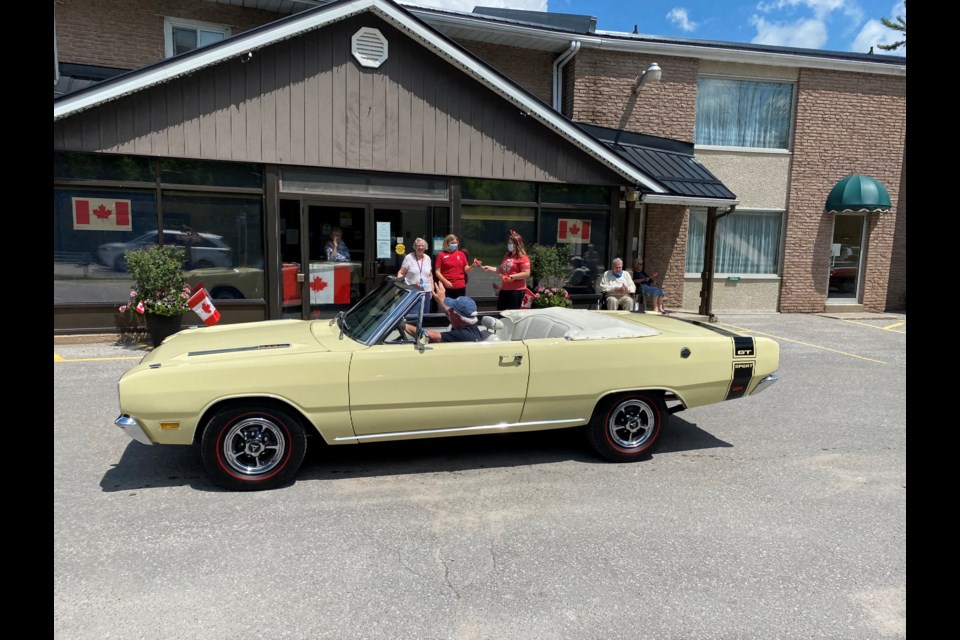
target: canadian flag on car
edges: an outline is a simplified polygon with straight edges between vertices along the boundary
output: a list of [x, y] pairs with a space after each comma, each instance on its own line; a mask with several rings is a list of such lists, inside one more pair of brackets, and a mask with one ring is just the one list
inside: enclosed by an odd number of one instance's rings
[[202, 286], [199, 286], [188, 300], [188, 305], [203, 321], [208, 326], [214, 326], [220, 319], [220, 313], [214, 306], [208, 294]]
[[534, 298], [534, 293], [528, 289], [525, 289], [524, 295], [521, 304], [521, 308], [528, 309], [532, 308], [532, 302]]

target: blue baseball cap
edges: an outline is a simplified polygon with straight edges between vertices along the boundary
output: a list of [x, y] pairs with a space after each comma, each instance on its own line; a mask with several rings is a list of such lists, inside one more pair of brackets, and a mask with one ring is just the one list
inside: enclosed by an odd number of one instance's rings
[[476, 318], [477, 314], [477, 306], [475, 302], [472, 298], [465, 296], [461, 296], [453, 299], [447, 298], [443, 303], [462, 317], [467, 318]]

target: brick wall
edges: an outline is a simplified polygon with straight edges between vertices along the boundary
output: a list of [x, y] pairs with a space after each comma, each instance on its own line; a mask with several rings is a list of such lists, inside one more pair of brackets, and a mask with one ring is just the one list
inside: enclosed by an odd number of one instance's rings
[[122, 68], [136, 68], [164, 60], [164, 17], [186, 19], [229, 26], [233, 35], [284, 17], [280, 14], [197, 0], [55, 0], [55, 13], [58, 57], [63, 62]]
[[552, 105], [552, 65], [556, 55], [548, 52], [535, 51], [514, 47], [465, 40], [457, 42], [474, 55], [536, 96], [547, 105]]
[[837, 181], [851, 173], [870, 175], [883, 183], [892, 199], [893, 213], [867, 215], [868, 238], [864, 265], [863, 304], [865, 310], [878, 312], [897, 306], [899, 297], [905, 306], [905, 270], [901, 269], [905, 258], [905, 202], [899, 202], [905, 141], [905, 78], [820, 70], [802, 69], [799, 76], [796, 128], [787, 211], [786, 237], [780, 312], [818, 312], [823, 310], [827, 292], [830, 246], [832, 242], [833, 216], [822, 212], [827, 196]]
[[[602, 126], [691, 142], [694, 135], [698, 61], [694, 59], [630, 54], [582, 48], [571, 64], [575, 79], [575, 89], [566, 96], [572, 100], [572, 119]], [[657, 62], [663, 70], [661, 82], [647, 85], [636, 95], [632, 92], [636, 79], [652, 62]]]
[[665, 307], [682, 308], [684, 293], [685, 251], [687, 245], [688, 227], [687, 207], [668, 205], [647, 205], [644, 235], [644, 268], [647, 273], [659, 272], [658, 280], [663, 286]]

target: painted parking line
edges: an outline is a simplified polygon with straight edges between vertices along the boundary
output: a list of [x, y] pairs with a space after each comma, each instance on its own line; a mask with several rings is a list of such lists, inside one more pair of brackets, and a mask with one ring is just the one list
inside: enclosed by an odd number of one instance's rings
[[758, 331], [753, 329], [722, 323], [716, 323], [719, 325], [725, 326], [740, 332], [757, 334], [772, 338], [776, 340], [780, 340], [831, 352], [858, 359], [885, 365], [886, 362], [862, 356], [855, 354], [834, 349], [823, 346], [796, 340]]
[[905, 336], [905, 332], [901, 331], [894, 331], [895, 328], [905, 326], [907, 322], [897, 322], [890, 325], [884, 326], [880, 326], [868, 324], [863, 322], [859, 322], [854, 320], [842, 320], [845, 322], [858, 325], [859, 326], [869, 327], [874, 329], [883, 330], [904, 334]]
[[109, 357], [99, 358], [81, 358], [67, 359], [55, 353], [54, 354], [54, 362], [57, 363], [85, 362], [104, 361], [131, 360], [141, 360], [144, 356]]

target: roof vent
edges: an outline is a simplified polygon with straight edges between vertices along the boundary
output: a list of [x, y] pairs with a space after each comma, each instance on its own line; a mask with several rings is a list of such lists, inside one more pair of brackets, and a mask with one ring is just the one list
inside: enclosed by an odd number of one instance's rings
[[352, 52], [354, 56], [363, 67], [377, 68], [386, 61], [388, 54], [388, 42], [378, 29], [363, 27], [352, 36]]

